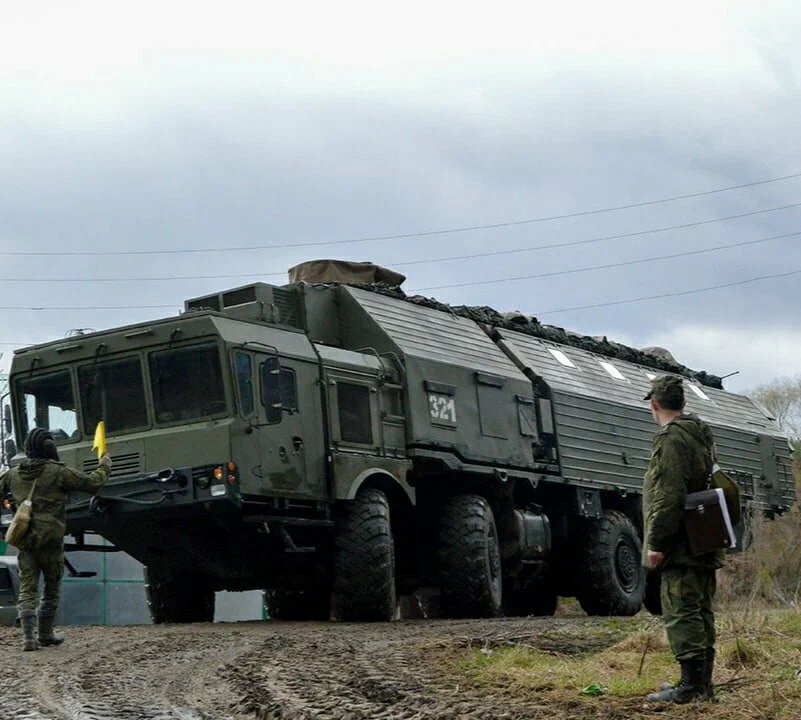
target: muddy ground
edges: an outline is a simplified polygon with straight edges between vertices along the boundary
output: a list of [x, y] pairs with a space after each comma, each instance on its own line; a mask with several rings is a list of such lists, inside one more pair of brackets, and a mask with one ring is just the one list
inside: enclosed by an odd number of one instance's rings
[[23, 654], [16, 630], [0, 628], [0, 645], [6, 682], [0, 701], [0, 720], [161, 720], [307, 718], [332, 720], [366, 718], [410, 719], [415, 718], [558, 718], [579, 716], [568, 707], [555, 708], [536, 696], [510, 693], [508, 688], [473, 684], [457, 662], [467, 649], [518, 641], [558, 653], [588, 652], [615, 643], [626, 633], [626, 620], [615, 631], [603, 627], [599, 621], [583, 618], [552, 618], [544, 619], [472, 621], [413, 621], [376, 625], [261, 622], [211, 625], [65, 628], [69, 640], [62, 646]]

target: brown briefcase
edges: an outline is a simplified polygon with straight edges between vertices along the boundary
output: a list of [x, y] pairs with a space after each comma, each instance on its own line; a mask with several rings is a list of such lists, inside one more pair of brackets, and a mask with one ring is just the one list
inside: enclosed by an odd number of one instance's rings
[[684, 517], [691, 552], [696, 556], [719, 550], [729, 549], [736, 546], [736, 539], [724, 492], [720, 487], [688, 494], [686, 498]]

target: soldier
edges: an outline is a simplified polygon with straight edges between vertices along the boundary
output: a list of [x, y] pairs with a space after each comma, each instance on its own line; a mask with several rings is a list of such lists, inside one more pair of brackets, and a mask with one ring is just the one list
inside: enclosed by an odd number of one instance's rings
[[[102, 457], [96, 470], [87, 474], [68, 467], [60, 462], [56, 445], [50, 431], [35, 427], [26, 438], [24, 447], [27, 458], [18, 466], [5, 473], [0, 481], [0, 492], [4, 495], [11, 492], [17, 504], [25, 500], [31, 491], [33, 481], [37, 481], [32, 500], [33, 507], [30, 527], [21, 544], [18, 557], [20, 585], [18, 601], [18, 611], [23, 633], [23, 649], [27, 651], [36, 650], [41, 646], [52, 646], [62, 644], [64, 637], [54, 634], [54, 624], [59, 600], [64, 561], [63, 544], [67, 496], [72, 490], [96, 493], [103, 487], [109, 475], [112, 463], [107, 454]], [[40, 572], [44, 577], [44, 586], [38, 614], [38, 643], [35, 632], [36, 610]]]
[[723, 552], [714, 552], [699, 556], [692, 555], [683, 521], [685, 499], [688, 493], [706, 489], [714, 457], [714, 442], [710, 428], [696, 416], [684, 412], [685, 400], [682, 380], [674, 376], [662, 376], [652, 381], [652, 390], [646, 395], [654, 419], [660, 427], [654, 437], [653, 450], [645, 478], [643, 490], [644, 533], [643, 562], [646, 568], [661, 572], [661, 597], [664, 620], [671, 650], [681, 667], [681, 679], [676, 685], [661, 685], [660, 692], [647, 696], [647, 702], [685, 703], [713, 696], [712, 677], [715, 654], [715, 625], [712, 604], [716, 588], [716, 570], [723, 565]]

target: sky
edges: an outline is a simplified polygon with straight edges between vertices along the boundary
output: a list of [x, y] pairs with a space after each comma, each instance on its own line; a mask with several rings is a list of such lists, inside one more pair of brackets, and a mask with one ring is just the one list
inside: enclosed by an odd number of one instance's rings
[[[184, 299], [258, 280], [284, 283], [289, 266], [318, 256], [373, 261], [406, 273], [405, 287], [449, 302], [523, 311], [549, 323], [635, 345], [668, 347], [681, 363], [723, 375], [738, 372], [725, 386], [737, 392], [801, 370], [801, 233], [801, 215], [800, 177], [665, 203], [551, 220], [541, 219], [676, 197], [801, 173], [800, 10], [789, 2], [528, 2], [524, 3], [416, 2], [263, 3], [140, 2], [123, 9], [110, 2], [32, 2], [3, 6], [0, 43], [0, 372], [7, 370], [14, 346], [60, 337], [74, 328], [99, 329], [178, 313]], [[621, 304], [608, 304], [796, 271], [800, 273], [711, 291]], [[392, 239], [376, 237], [537, 220], [503, 227]], [[521, 251], [445, 262], [443, 257]], [[135, 255], [54, 254], [134, 251]]]

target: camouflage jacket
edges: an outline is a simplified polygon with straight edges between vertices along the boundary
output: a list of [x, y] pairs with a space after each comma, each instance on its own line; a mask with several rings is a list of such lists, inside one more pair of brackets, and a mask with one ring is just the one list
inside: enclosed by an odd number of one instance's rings
[[3, 496], [10, 492], [18, 506], [28, 497], [34, 480], [39, 478], [32, 499], [33, 506], [30, 530], [23, 543], [23, 549], [31, 550], [61, 544], [66, 526], [65, 520], [68, 495], [73, 491], [81, 491], [96, 494], [106, 483], [110, 470], [104, 465], [98, 465], [97, 469], [90, 473], [83, 473], [69, 467], [62, 463], [49, 460], [26, 459], [18, 466], [6, 472], [0, 480], [0, 492]]
[[655, 433], [652, 453], [643, 486], [644, 541], [643, 546], [643, 564], [648, 567], [647, 554], [648, 550], [664, 553], [666, 557], [663, 567], [673, 565], [697, 567], [721, 567], [723, 563], [723, 552], [694, 556], [690, 551], [683, 519], [686, 495], [706, 489], [714, 455], [714, 441], [710, 428], [695, 415], [682, 414]]

